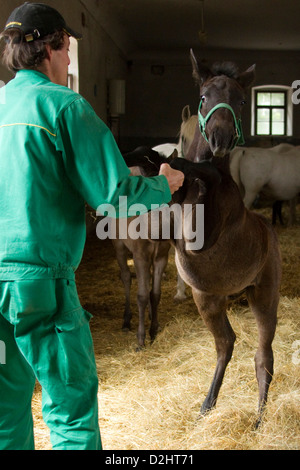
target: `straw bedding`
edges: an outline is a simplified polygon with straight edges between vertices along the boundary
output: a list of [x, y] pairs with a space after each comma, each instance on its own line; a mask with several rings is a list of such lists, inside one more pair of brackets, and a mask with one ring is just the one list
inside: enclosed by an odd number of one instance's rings
[[[188, 450], [205, 449], [252, 450], [256, 449], [283, 450], [300, 449], [300, 351], [300, 322], [299, 318], [300, 300], [300, 242], [299, 225], [290, 228], [277, 226], [281, 247], [283, 263], [283, 275], [276, 336], [273, 344], [275, 359], [275, 373], [271, 387], [264, 423], [258, 431], [254, 430], [258, 398], [258, 392], [254, 366], [254, 358], [257, 342], [257, 330], [255, 321], [246, 303], [241, 299], [233, 301], [229, 304], [228, 314], [231, 324], [237, 336], [233, 357], [228, 366], [217, 404], [216, 409], [204, 418], [198, 419], [201, 404], [208, 390], [214, 371], [216, 356], [213, 338], [207, 330], [198, 314], [188, 288], [188, 299], [180, 303], [173, 300], [176, 289], [176, 270], [172, 251], [164, 280], [159, 315], [161, 329], [155, 342], [151, 345], [148, 339], [146, 349], [136, 353], [137, 308], [135, 303], [136, 281], [133, 277], [132, 294], [132, 307], [134, 315], [131, 333], [121, 332], [124, 295], [114, 251], [109, 241], [101, 242], [92, 233], [88, 238], [82, 263], [77, 274], [78, 291], [83, 306], [94, 315], [91, 322], [99, 379], [99, 419], [104, 449], [119, 450]], [[33, 404], [36, 449], [51, 449], [48, 429], [43, 422], [41, 412], [41, 392], [37, 384]]]

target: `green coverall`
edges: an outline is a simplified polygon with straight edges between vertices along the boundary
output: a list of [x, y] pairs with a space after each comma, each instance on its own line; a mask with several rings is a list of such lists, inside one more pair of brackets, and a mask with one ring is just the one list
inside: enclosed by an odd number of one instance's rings
[[138, 202], [150, 209], [152, 204], [168, 203], [172, 197], [165, 176], [149, 178], [131, 176], [111, 133], [84, 98], [65, 87], [54, 84], [42, 73], [31, 70], [21, 70], [0, 92], [0, 308], [0, 342], [5, 345], [6, 359], [0, 366], [0, 449], [22, 450], [34, 448], [31, 402], [36, 379], [40, 382], [42, 389], [42, 404], [43, 418], [49, 427], [53, 449], [87, 450], [102, 449], [98, 421], [97, 391], [98, 385], [92, 341], [89, 326], [90, 315], [80, 304], [75, 283], [75, 271], [81, 261], [85, 240], [85, 202], [95, 209], [102, 203], [113, 204], [118, 211], [119, 196], [127, 196], [127, 206]]

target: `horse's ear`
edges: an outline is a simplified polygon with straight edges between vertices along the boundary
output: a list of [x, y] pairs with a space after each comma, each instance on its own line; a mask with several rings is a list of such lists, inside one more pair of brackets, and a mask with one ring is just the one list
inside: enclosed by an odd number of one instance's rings
[[239, 76], [237, 80], [240, 85], [245, 89], [247, 89], [251, 86], [255, 79], [255, 70], [256, 66], [255, 64], [250, 67], [244, 72]]
[[188, 121], [188, 120], [191, 116], [190, 108], [189, 105], [187, 105], [183, 108], [182, 113], [182, 121], [184, 122]]
[[209, 68], [202, 63], [198, 63], [196, 58], [192, 49], [190, 49], [190, 56], [192, 64], [193, 70], [193, 74], [192, 74], [195, 81], [195, 82], [201, 86], [206, 80], [212, 76], [212, 73]]
[[168, 161], [170, 161], [176, 158], [178, 158], [178, 153], [177, 149], [174, 149], [173, 153], [168, 157]]

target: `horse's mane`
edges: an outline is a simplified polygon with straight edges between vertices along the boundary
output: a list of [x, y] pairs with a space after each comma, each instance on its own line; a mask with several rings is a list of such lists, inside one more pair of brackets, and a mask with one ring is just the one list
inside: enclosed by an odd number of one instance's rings
[[213, 64], [211, 71], [216, 76], [221, 75], [225, 75], [230, 78], [237, 79], [239, 75], [239, 71], [237, 66], [235, 63], [231, 62], [227, 61], [229, 62], [220, 62]]

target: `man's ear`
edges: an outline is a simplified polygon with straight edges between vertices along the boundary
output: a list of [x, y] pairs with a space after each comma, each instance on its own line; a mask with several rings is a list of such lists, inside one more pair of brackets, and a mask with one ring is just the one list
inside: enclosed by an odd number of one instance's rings
[[45, 46], [47, 54], [46, 59], [50, 60], [52, 55], [52, 49], [47, 43]]

